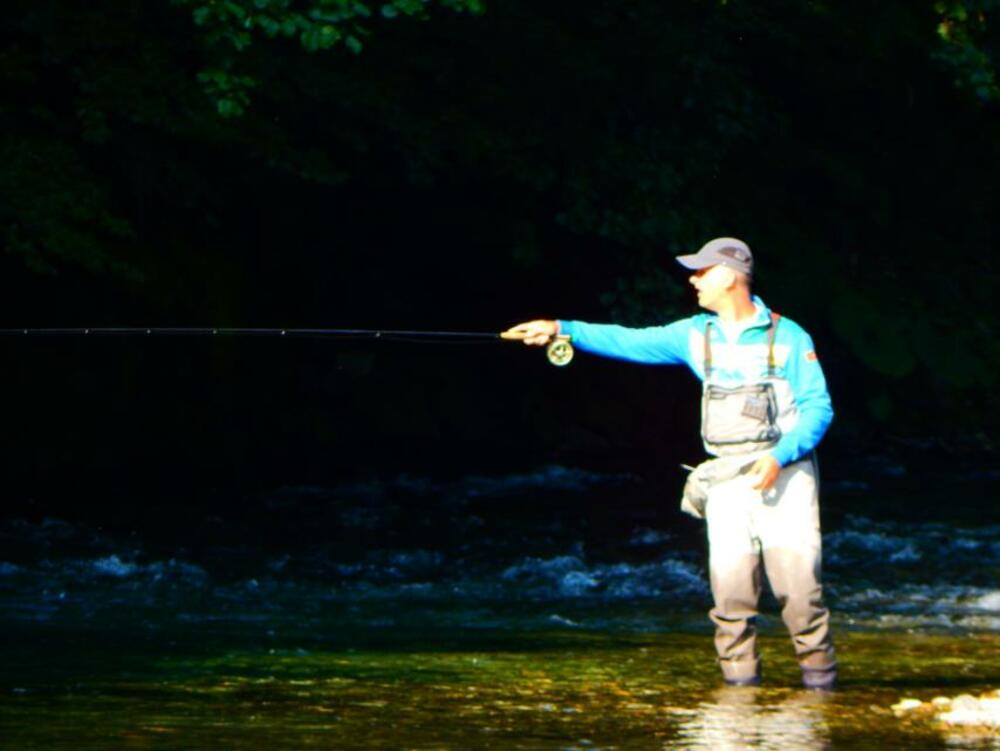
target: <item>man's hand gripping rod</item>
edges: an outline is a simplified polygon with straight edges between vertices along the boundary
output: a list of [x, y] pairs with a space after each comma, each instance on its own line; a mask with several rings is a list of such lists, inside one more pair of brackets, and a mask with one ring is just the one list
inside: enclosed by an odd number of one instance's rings
[[536, 320], [516, 325], [500, 334], [502, 339], [522, 341], [529, 346], [546, 346], [546, 354], [551, 364], [561, 367], [569, 364], [573, 357], [574, 350], [570, 341], [570, 337], [559, 333], [559, 326], [556, 321], [548, 320]]

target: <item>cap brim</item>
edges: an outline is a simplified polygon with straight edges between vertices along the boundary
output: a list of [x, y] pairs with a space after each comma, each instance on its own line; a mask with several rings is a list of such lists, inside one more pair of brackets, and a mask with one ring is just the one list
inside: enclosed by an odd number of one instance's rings
[[708, 261], [696, 254], [676, 256], [675, 260], [683, 266], [692, 270], [699, 270], [717, 264], [717, 261]]

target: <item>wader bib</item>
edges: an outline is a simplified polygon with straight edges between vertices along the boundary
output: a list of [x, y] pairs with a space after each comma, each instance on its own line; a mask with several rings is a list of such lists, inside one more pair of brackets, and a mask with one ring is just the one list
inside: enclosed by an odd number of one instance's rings
[[774, 342], [780, 316], [772, 312], [768, 335], [767, 378], [757, 383], [726, 387], [712, 383], [711, 321], [707, 324], [704, 339], [704, 380], [702, 400], [702, 437], [707, 449], [718, 456], [741, 455], [767, 450], [776, 445], [782, 434], [777, 424], [778, 408], [773, 382], [776, 372]]
[[775, 486], [767, 491], [755, 491], [746, 473], [754, 461], [774, 447], [781, 437], [774, 381], [778, 379], [773, 340], [781, 317], [772, 313], [768, 336], [767, 370], [758, 381], [726, 387], [712, 382], [711, 321], [705, 326], [702, 436], [707, 450], [719, 457], [699, 465], [690, 475], [681, 509], [707, 520], [711, 586], [715, 605], [709, 614], [716, 626], [715, 643], [724, 678], [734, 684], [754, 684], [760, 681], [761, 664], [756, 642], [755, 621], [764, 572], [782, 609], [783, 619], [791, 635], [806, 687], [831, 688], [836, 681], [836, 663], [829, 631], [829, 612], [823, 607], [820, 580], [821, 545], [818, 498], [818, 477], [813, 453], [782, 468]]

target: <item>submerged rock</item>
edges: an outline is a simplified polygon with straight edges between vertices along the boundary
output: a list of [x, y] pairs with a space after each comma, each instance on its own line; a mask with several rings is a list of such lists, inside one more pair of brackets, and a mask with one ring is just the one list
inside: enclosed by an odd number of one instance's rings
[[904, 698], [890, 708], [898, 716], [924, 716], [941, 722], [949, 726], [973, 727], [994, 730], [1000, 729], [1000, 689], [975, 696], [966, 693], [953, 698], [939, 696], [926, 703], [914, 698]]
[[951, 725], [976, 726], [982, 726], [1000, 729], [1000, 690], [977, 697], [963, 695], [958, 697], [938, 715], [938, 719]]
[[891, 707], [894, 713], [899, 714], [919, 709], [924, 705], [919, 699], [911, 698], [902, 699]]

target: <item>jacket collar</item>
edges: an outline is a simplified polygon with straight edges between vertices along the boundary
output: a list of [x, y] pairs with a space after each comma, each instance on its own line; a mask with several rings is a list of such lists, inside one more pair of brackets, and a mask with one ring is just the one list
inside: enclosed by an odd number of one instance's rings
[[770, 309], [767, 307], [759, 296], [755, 295], [751, 299], [755, 306], [756, 312], [753, 321], [749, 327], [767, 327], [772, 325]]
[[[765, 328], [771, 325], [771, 312], [759, 296], [753, 294], [752, 301], [755, 307], [755, 313], [752, 320], [746, 327], [746, 329], [757, 328]], [[710, 320], [714, 322], [720, 321], [717, 314], [711, 314]]]

